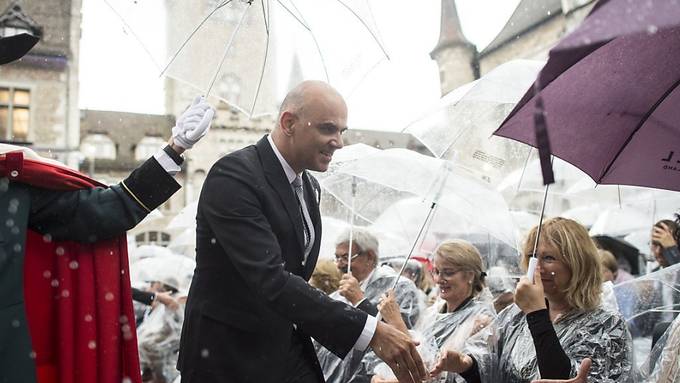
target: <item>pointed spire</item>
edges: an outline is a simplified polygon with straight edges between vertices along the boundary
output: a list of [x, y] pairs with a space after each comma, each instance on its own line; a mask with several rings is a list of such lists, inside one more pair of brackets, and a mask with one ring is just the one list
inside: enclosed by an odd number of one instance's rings
[[440, 36], [437, 44], [430, 54], [430, 56], [434, 59], [437, 52], [447, 47], [456, 45], [469, 46], [473, 46], [465, 36], [462, 30], [460, 20], [458, 16], [455, 0], [441, 0], [441, 13]]

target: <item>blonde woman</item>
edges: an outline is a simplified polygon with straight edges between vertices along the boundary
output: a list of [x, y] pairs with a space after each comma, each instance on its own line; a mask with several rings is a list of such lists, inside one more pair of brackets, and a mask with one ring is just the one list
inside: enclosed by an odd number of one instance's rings
[[[415, 330], [422, 338], [422, 342], [434, 343], [437, 349], [448, 348], [460, 349], [468, 338], [489, 324], [496, 317], [492, 302], [484, 302], [478, 298], [485, 288], [485, 274], [479, 251], [471, 244], [462, 240], [450, 240], [441, 244], [435, 252], [432, 276], [439, 289], [439, 298], [436, 303], [427, 309], [416, 324]], [[399, 307], [394, 300], [392, 293], [381, 301], [379, 308], [386, 322], [407, 332], [407, 328], [401, 317]], [[372, 377], [372, 383], [397, 382], [395, 377], [377, 374]], [[455, 377], [451, 376], [446, 381], [454, 381]], [[378, 369], [386, 372], [390, 369]]]
[[[529, 382], [534, 379], [568, 379], [575, 376], [581, 361], [588, 357], [593, 359], [587, 382], [625, 382], [632, 376], [632, 347], [630, 334], [620, 313], [602, 309], [600, 300], [602, 281], [601, 269], [596, 247], [584, 227], [572, 220], [561, 218], [554, 218], [544, 222], [537, 253], [538, 263], [533, 283], [523, 276], [515, 291], [515, 303], [501, 312], [495, 323], [467, 343], [464, 352], [450, 351], [443, 355], [434, 370], [435, 374], [445, 370], [460, 373], [467, 382]], [[537, 233], [535, 227], [527, 237], [521, 262], [526, 269]]]

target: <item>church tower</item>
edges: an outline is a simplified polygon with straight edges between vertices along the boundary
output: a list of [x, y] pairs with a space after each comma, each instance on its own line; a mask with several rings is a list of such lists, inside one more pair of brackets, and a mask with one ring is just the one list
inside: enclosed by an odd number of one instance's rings
[[441, 92], [444, 95], [459, 86], [479, 78], [479, 72], [478, 53], [475, 45], [468, 41], [463, 33], [457, 11], [455, 0], [441, 0], [441, 15], [440, 36], [437, 44], [430, 54], [431, 58], [437, 61], [440, 76]]

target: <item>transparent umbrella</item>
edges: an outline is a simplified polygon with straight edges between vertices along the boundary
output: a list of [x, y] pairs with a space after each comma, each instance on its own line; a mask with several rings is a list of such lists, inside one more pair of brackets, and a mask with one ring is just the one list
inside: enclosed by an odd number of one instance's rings
[[[105, 0], [122, 21], [125, 27], [145, 49], [161, 73], [191, 85], [204, 94], [216, 96], [252, 117], [276, 112], [279, 96], [288, 85], [307, 79], [324, 80], [335, 86], [341, 93], [350, 93], [378, 63], [387, 57], [377, 33], [368, 0], [143, 0]], [[157, 49], [159, 44], [158, 29], [165, 30], [165, 49]], [[283, 83], [276, 82], [277, 78], [286, 78]]]
[[194, 259], [196, 254], [195, 250], [196, 248], [196, 231], [195, 226], [186, 229], [179, 234], [175, 236], [168, 245], [167, 248], [177, 254], [183, 255], [188, 257]]
[[655, 331], [660, 335], [660, 327], [656, 327], [660, 323], [672, 321], [680, 310], [680, 263], [670, 267], [661, 269], [653, 273], [624, 282], [614, 286], [614, 291], [619, 309], [624, 317], [633, 337], [636, 363], [640, 364], [648, 358]]
[[169, 285], [179, 290], [185, 289], [189, 286], [196, 264], [194, 260], [177, 254], [171, 254], [167, 255], [151, 257], [140, 260], [131, 264], [130, 267], [131, 281], [135, 283], [153, 281], [159, 281]]
[[[354, 205], [354, 213], [364, 221], [374, 223], [390, 206], [403, 199], [416, 197], [424, 201], [422, 206], [426, 214], [435, 200], [441, 208], [455, 213], [463, 225], [477, 226], [512, 247], [517, 247], [517, 237], [514, 223], [508, 211], [508, 207], [500, 194], [492, 190], [482, 183], [468, 177], [465, 171], [455, 168], [451, 162], [422, 155], [406, 149], [386, 149], [337, 167], [321, 181], [322, 189], [347, 207]], [[352, 176], [357, 180], [356, 197], [352, 197]]]
[[[457, 238], [466, 240], [474, 244], [480, 251], [487, 264], [487, 268], [495, 265], [514, 266], [518, 265], [516, 245], [519, 238], [517, 229], [513, 226], [507, 226], [499, 224], [492, 227], [482, 227], [463, 215], [459, 214], [459, 210], [440, 204], [436, 209], [426, 227], [428, 241], [439, 243], [447, 239]], [[413, 197], [398, 201], [384, 211], [375, 221], [371, 227], [375, 232], [388, 232], [404, 239], [406, 244], [413, 244], [417, 239], [420, 228], [428, 213], [430, 204], [421, 198]], [[403, 247], [401, 255], [407, 255], [410, 247]], [[423, 253], [423, 246], [419, 243], [416, 251]], [[498, 216], [509, 215], [509, 212], [499, 212]], [[424, 246], [430, 248], [429, 243]]]
[[540, 61], [520, 60], [513, 60], [499, 66], [478, 80], [464, 85], [450, 92], [441, 99], [436, 107], [408, 125], [403, 131], [414, 135], [436, 156], [440, 158], [453, 159], [454, 154], [457, 165], [468, 168], [495, 184], [501, 179], [502, 175], [522, 164], [530, 149], [516, 142], [491, 136], [532, 83], [544, 63]]
[[653, 223], [650, 217], [644, 212], [634, 208], [628, 207], [614, 207], [602, 211], [591, 227], [589, 232], [590, 236], [604, 234], [614, 236], [623, 236], [639, 230], [643, 230], [646, 228], [650, 230]]

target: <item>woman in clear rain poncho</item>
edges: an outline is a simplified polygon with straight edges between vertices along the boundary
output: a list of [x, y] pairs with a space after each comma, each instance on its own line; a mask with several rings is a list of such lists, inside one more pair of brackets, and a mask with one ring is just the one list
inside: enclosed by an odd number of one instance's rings
[[[587, 382], [627, 382], [633, 376], [632, 341], [622, 316], [617, 312], [602, 308], [601, 301], [602, 279], [597, 250], [584, 227], [572, 220], [554, 217], [543, 224], [537, 251], [538, 264], [533, 283], [523, 276], [517, 286], [514, 304], [503, 310], [493, 324], [468, 341], [461, 351], [446, 351], [432, 372], [451, 371], [460, 373], [467, 382], [529, 382], [534, 379], [567, 379], [576, 375], [580, 363], [586, 356], [593, 360]], [[524, 247], [522, 263], [526, 269], [537, 234], [535, 227], [530, 233]]]
[[[435, 252], [432, 274], [435, 282], [439, 288], [439, 298], [435, 304], [428, 308], [420, 318], [415, 327], [416, 336], [422, 339], [421, 344], [432, 344], [438, 349], [447, 348], [460, 349], [468, 338], [490, 323], [496, 316], [492, 303], [483, 301], [480, 297], [485, 289], [485, 275], [479, 251], [470, 243], [460, 240], [450, 240], [441, 244]], [[407, 327], [402, 320], [392, 294], [390, 294], [380, 303], [380, 310], [386, 322], [408, 332]], [[397, 382], [396, 378], [391, 374], [389, 368], [378, 368], [372, 380], [373, 383]], [[453, 374], [445, 381], [455, 381]]]

